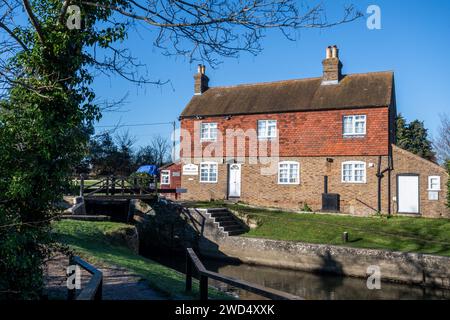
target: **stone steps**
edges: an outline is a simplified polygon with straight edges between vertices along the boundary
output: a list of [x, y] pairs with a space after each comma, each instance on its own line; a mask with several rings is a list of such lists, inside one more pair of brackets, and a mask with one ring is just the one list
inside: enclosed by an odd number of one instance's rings
[[239, 235], [244, 233], [248, 230], [242, 224], [228, 209], [224, 208], [212, 208], [207, 210], [208, 214], [214, 221], [218, 226], [219, 229], [229, 236]]

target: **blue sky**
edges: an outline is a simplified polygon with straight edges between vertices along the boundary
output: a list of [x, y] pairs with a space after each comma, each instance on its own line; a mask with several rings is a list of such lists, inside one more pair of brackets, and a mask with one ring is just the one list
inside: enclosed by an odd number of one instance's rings
[[[210, 86], [217, 86], [321, 76], [322, 68], [321, 63], [328, 45], [338, 44], [344, 73], [357, 73], [390, 70], [395, 71], [396, 90], [398, 110], [409, 120], [419, 119], [424, 121], [431, 134], [435, 134], [439, 125], [439, 113], [450, 112], [450, 1], [439, 0], [429, 1], [385, 0], [363, 1], [352, 1], [364, 13], [368, 6], [374, 4], [381, 8], [382, 30], [369, 30], [366, 26], [366, 19], [329, 29], [321, 30], [304, 29], [296, 33], [297, 42], [288, 41], [280, 32], [271, 32], [262, 40], [263, 52], [256, 57], [249, 54], [243, 54], [237, 59], [225, 59], [215, 70], [208, 66], [206, 72], [210, 79]], [[149, 31], [142, 28], [140, 32], [133, 32], [125, 44], [148, 68], [151, 78], [172, 81], [167, 85], [161, 86], [147, 85], [139, 88], [124, 80], [117, 78], [98, 77], [94, 87], [99, 98], [119, 99], [128, 93], [127, 102], [122, 108], [122, 112], [105, 113], [98, 125], [97, 132], [105, 130], [99, 126], [122, 124], [134, 124], [175, 121], [193, 94], [193, 75], [196, 71], [196, 63], [191, 64], [183, 57], [164, 57], [160, 51], [152, 46], [153, 34]], [[129, 133], [135, 137], [137, 146], [147, 144], [153, 135], [159, 134], [170, 137], [171, 125], [148, 126], [128, 127]], [[343, 6], [353, 0], [324, 1], [330, 20], [342, 13]]]

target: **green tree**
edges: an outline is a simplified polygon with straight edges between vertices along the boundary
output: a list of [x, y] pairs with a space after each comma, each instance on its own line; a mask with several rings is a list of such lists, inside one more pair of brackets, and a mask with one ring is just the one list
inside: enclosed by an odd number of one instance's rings
[[74, 169], [86, 155], [88, 137], [86, 133], [101, 116], [91, 85], [97, 71], [120, 76], [138, 84], [161, 83], [142, 78], [136, 70], [140, 65], [120, 43], [126, 38], [128, 28], [136, 21], [147, 24], [156, 36], [153, 45], [167, 54], [176, 54], [188, 57], [189, 61], [198, 60], [215, 64], [220, 57], [238, 57], [241, 52], [258, 53], [261, 49], [260, 40], [264, 35], [264, 30], [278, 28], [287, 36], [294, 29], [313, 27], [323, 28], [355, 20], [363, 15], [350, 7], [346, 8], [343, 19], [327, 22], [321, 5], [303, 9], [295, 0], [272, 1], [266, 0], [257, 1], [249, 0], [236, 1], [108, 0], [87, 1], [79, 0], [2, 0], [0, 4], [0, 29], [2, 33], [0, 61], [0, 295], [10, 298], [38, 298], [43, 285], [42, 267], [55, 242], [51, 235], [51, 221], [58, 212], [53, 204], [59, 201]]
[[99, 44], [106, 46], [117, 40], [124, 38], [125, 24], [118, 23], [112, 28], [101, 30], [94, 28], [95, 22], [106, 22], [111, 13], [96, 7], [85, 7], [90, 17], [83, 30], [70, 30], [58, 21], [62, 2], [51, 0], [23, 1], [23, 7], [30, 22], [29, 26], [18, 28], [11, 34], [22, 48], [6, 60], [7, 66], [2, 70], [3, 82], [10, 84], [5, 88], [6, 96], [1, 102], [0, 127], [0, 292], [4, 297], [31, 299], [39, 297], [43, 284], [42, 272], [43, 263], [55, 245], [50, 228], [57, 211], [53, 204], [59, 200], [70, 179], [71, 170], [81, 159], [85, 150], [87, 138], [86, 127], [92, 127], [92, 122], [99, 119], [99, 108], [93, 103], [95, 96], [90, 87], [93, 78], [88, 70], [95, 63], [92, 55], [87, 54], [83, 49]]
[[[447, 205], [450, 209], [450, 179], [448, 179], [447, 184]], [[446, 161], [446, 165], [448, 174], [450, 175], [450, 159]]]
[[433, 150], [432, 143], [428, 136], [428, 130], [424, 127], [424, 123], [420, 121], [416, 120], [408, 123], [403, 116], [399, 114], [396, 120], [396, 135], [397, 145], [402, 148], [430, 161], [436, 161], [436, 155]]

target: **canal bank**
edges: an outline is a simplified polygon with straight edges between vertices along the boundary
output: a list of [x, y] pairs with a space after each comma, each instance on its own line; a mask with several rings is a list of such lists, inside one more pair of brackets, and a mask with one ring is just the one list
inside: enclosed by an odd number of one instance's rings
[[369, 266], [379, 266], [381, 273], [381, 280], [395, 282], [448, 289], [450, 289], [450, 258], [448, 257], [434, 255], [358, 248], [297, 242], [235, 236], [228, 236], [217, 226], [217, 222], [212, 218], [207, 209], [191, 209], [188, 210], [195, 221], [203, 221], [203, 232], [198, 244], [198, 250], [204, 256], [216, 259], [237, 259], [242, 262], [249, 264], [301, 271], [324, 273], [330, 273], [345, 276], [367, 278]]
[[[414, 258], [410, 254], [332, 246], [321, 246], [288, 241], [279, 241], [239, 237], [227, 237], [205, 211], [200, 209], [188, 209], [190, 216], [160, 202], [147, 204], [139, 202], [132, 205], [135, 225], [139, 231], [140, 248], [139, 254], [181, 272], [185, 271], [185, 250], [187, 246], [194, 247], [202, 256], [202, 261], [208, 269], [240, 279], [297, 295], [309, 299], [450, 299], [450, 291], [431, 287], [418, 285], [422, 281], [413, 282], [408, 279], [390, 279], [385, 277], [386, 270], [392, 274], [399, 264], [383, 264], [380, 268], [383, 282], [381, 290], [369, 291], [366, 285], [367, 265], [376, 265], [381, 261], [389, 262], [402, 260], [401, 274], [418, 273], [421, 266], [425, 265], [439, 273], [439, 266], [449, 261], [429, 260], [427, 255], [419, 255]], [[245, 299], [259, 299], [261, 298], [212, 281], [210, 284]], [[416, 265], [416, 269], [408, 270], [407, 265]], [[425, 280], [431, 275], [427, 272]], [[360, 250], [357, 255], [353, 250]]]
[[[366, 283], [366, 279], [353, 277], [293, 270], [255, 265], [226, 260], [219, 260], [201, 256], [201, 260], [207, 269], [228, 276], [266, 287], [275, 289], [302, 297], [307, 300], [431, 300], [450, 299], [450, 290], [446, 289], [432, 288], [400, 283], [382, 282], [379, 290], [368, 290]], [[147, 251], [147, 257], [163, 265], [181, 272], [185, 271], [185, 258], [166, 252], [151, 253]], [[264, 298], [257, 295], [212, 280], [208, 283], [222, 292], [226, 292], [243, 300], [259, 300]]]

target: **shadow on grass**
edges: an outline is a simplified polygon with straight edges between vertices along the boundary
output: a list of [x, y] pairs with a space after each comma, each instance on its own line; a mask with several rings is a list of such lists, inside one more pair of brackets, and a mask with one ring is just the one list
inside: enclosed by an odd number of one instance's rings
[[[84, 258], [92, 263], [97, 264], [107, 263], [128, 269], [147, 280], [150, 286], [168, 299], [198, 299], [199, 295], [199, 289], [198, 282], [194, 280], [193, 289], [191, 293], [185, 292], [185, 279], [183, 274], [134, 253], [129, 249], [123, 246], [111, 244], [103, 232], [99, 230], [95, 231], [94, 226], [86, 228], [74, 228], [65, 222], [64, 228], [57, 229], [57, 234], [62, 242], [68, 245]], [[231, 299], [225, 294], [214, 290], [210, 290], [210, 298], [215, 299]], [[82, 230], [86, 231], [83, 234]]]

